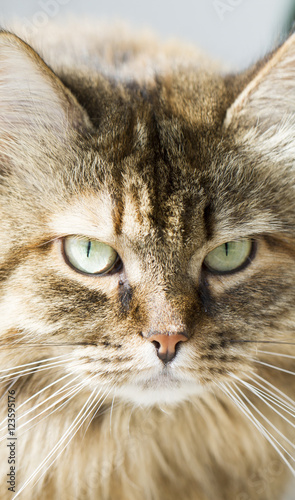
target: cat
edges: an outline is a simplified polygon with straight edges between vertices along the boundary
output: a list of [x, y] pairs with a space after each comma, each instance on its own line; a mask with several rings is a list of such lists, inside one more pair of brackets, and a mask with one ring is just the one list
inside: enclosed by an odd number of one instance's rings
[[50, 24], [37, 33], [22, 33], [21, 29], [0, 32], [0, 222], [1, 448], [1, 499], [126, 500], [281, 500], [294, 470], [295, 187], [295, 34], [251, 68], [238, 74], [228, 73], [189, 45], [159, 42], [148, 33], [134, 34], [122, 27], [74, 21], [65, 26]]

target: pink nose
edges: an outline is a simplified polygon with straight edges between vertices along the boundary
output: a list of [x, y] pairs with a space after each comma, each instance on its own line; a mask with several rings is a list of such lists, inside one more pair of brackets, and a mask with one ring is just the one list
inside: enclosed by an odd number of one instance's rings
[[176, 353], [176, 348], [179, 343], [187, 341], [188, 339], [185, 334], [179, 333], [181, 334], [173, 334], [169, 335], [165, 334], [153, 334], [147, 339], [154, 344], [157, 350], [157, 354], [160, 359], [165, 363], [169, 362], [175, 357]]

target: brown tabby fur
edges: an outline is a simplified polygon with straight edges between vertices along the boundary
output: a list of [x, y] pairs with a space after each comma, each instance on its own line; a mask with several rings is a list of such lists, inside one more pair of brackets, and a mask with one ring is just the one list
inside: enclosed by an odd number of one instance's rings
[[[7, 482], [7, 389], [16, 390], [17, 418], [17, 491], [35, 470], [36, 478], [19, 494], [19, 499], [108, 500], [280, 500], [289, 476], [288, 469], [264, 436], [221, 389], [219, 384], [247, 380], [255, 372], [293, 399], [295, 385], [292, 375], [255, 362], [262, 361], [293, 372], [294, 360], [263, 353], [295, 354], [292, 345], [255, 343], [259, 341], [294, 342], [295, 308], [295, 193], [294, 189], [295, 127], [295, 35], [291, 36], [280, 48], [242, 75], [224, 75], [193, 48], [175, 44], [161, 45], [148, 35], [134, 37], [123, 29], [83, 24], [79, 27], [49, 27], [28, 41], [46, 61], [48, 67], [31, 47], [9, 32], [0, 33], [0, 232], [0, 299], [1, 369], [11, 369], [2, 386], [1, 416], [3, 440], [0, 447], [1, 499], [12, 499]], [[125, 264], [121, 272], [92, 278], [75, 271], [64, 262], [59, 239], [72, 234], [90, 236], [114, 247]], [[202, 264], [206, 254], [222, 243], [249, 236], [257, 241], [257, 253], [251, 264], [242, 271], [224, 276], [210, 274]], [[241, 383], [237, 386], [248, 398], [246, 405], [266, 428], [291, 453], [292, 449], [272, 427], [271, 423], [294, 442], [291, 426]], [[181, 345], [174, 360], [166, 366], [156, 357], [156, 349], [146, 338], [151, 331], [168, 334], [180, 328], [186, 331], [190, 339]], [[36, 470], [72, 423], [95, 388], [100, 400], [63, 452], [58, 448], [53, 465]], [[42, 361], [60, 355], [56, 365], [42, 370]], [[66, 391], [78, 383], [83, 383], [71, 399]], [[17, 366], [40, 361], [25, 373]], [[54, 381], [58, 381], [30, 401], [27, 400]], [[254, 412], [251, 402], [269, 421]], [[55, 393], [70, 381], [64, 393]], [[20, 428], [36, 414], [36, 419]]]

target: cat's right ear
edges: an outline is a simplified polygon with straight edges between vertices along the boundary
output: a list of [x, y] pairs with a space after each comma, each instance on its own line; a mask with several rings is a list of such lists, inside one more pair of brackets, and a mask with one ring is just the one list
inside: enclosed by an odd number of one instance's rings
[[[295, 117], [295, 34], [293, 34], [275, 51], [268, 58], [265, 63], [260, 65], [260, 69], [254, 78], [246, 87], [229, 109], [228, 109], [224, 124], [225, 128], [231, 127], [235, 128], [243, 125], [255, 127], [256, 131], [264, 133], [271, 128], [275, 134], [278, 127], [282, 127], [283, 122], [287, 126], [284, 128], [285, 136], [281, 139], [294, 141]], [[287, 139], [288, 133], [292, 127], [293, 131]]]
[[74, 129], [81, 131], [90, 127], [90, 122], [86, 114], [75, 98], [60, 80], [35, 51], [18, 37], [8, 32], [0, 32], [0, 148], [2, 153], [17, 143], [22, 144], [29, 138], [33, 140], [45, 134], [55, 140], [64, 140]]

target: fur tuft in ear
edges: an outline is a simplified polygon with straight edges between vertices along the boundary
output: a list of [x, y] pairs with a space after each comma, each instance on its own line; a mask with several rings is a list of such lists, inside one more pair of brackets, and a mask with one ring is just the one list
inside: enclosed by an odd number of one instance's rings
[[295, 128], [295, 34], [292, 34], [287, 40], [272, 56], [256, 76], [244, 90], [228, 110], [224, 124], [225, 128], [232, 126], [234, 127], [244, 122], [247, 125], [257, 126], [260, 131], [264, 132], [270, 127], [282, 126], [283, 123], [292, 122]]
[[18, 141], [22, 142], [23, 137], [36, 137], [50, 131], [56, 138], [63, 140], [73, 128], [81, 130], [91, 126], [88, 117], [74, 97], [31, 47], [16, 36], [7, 32], [1, 32], [0, 37], [0, 143], [1, 151], [5, 153], [5, 149], [12, 142]]

